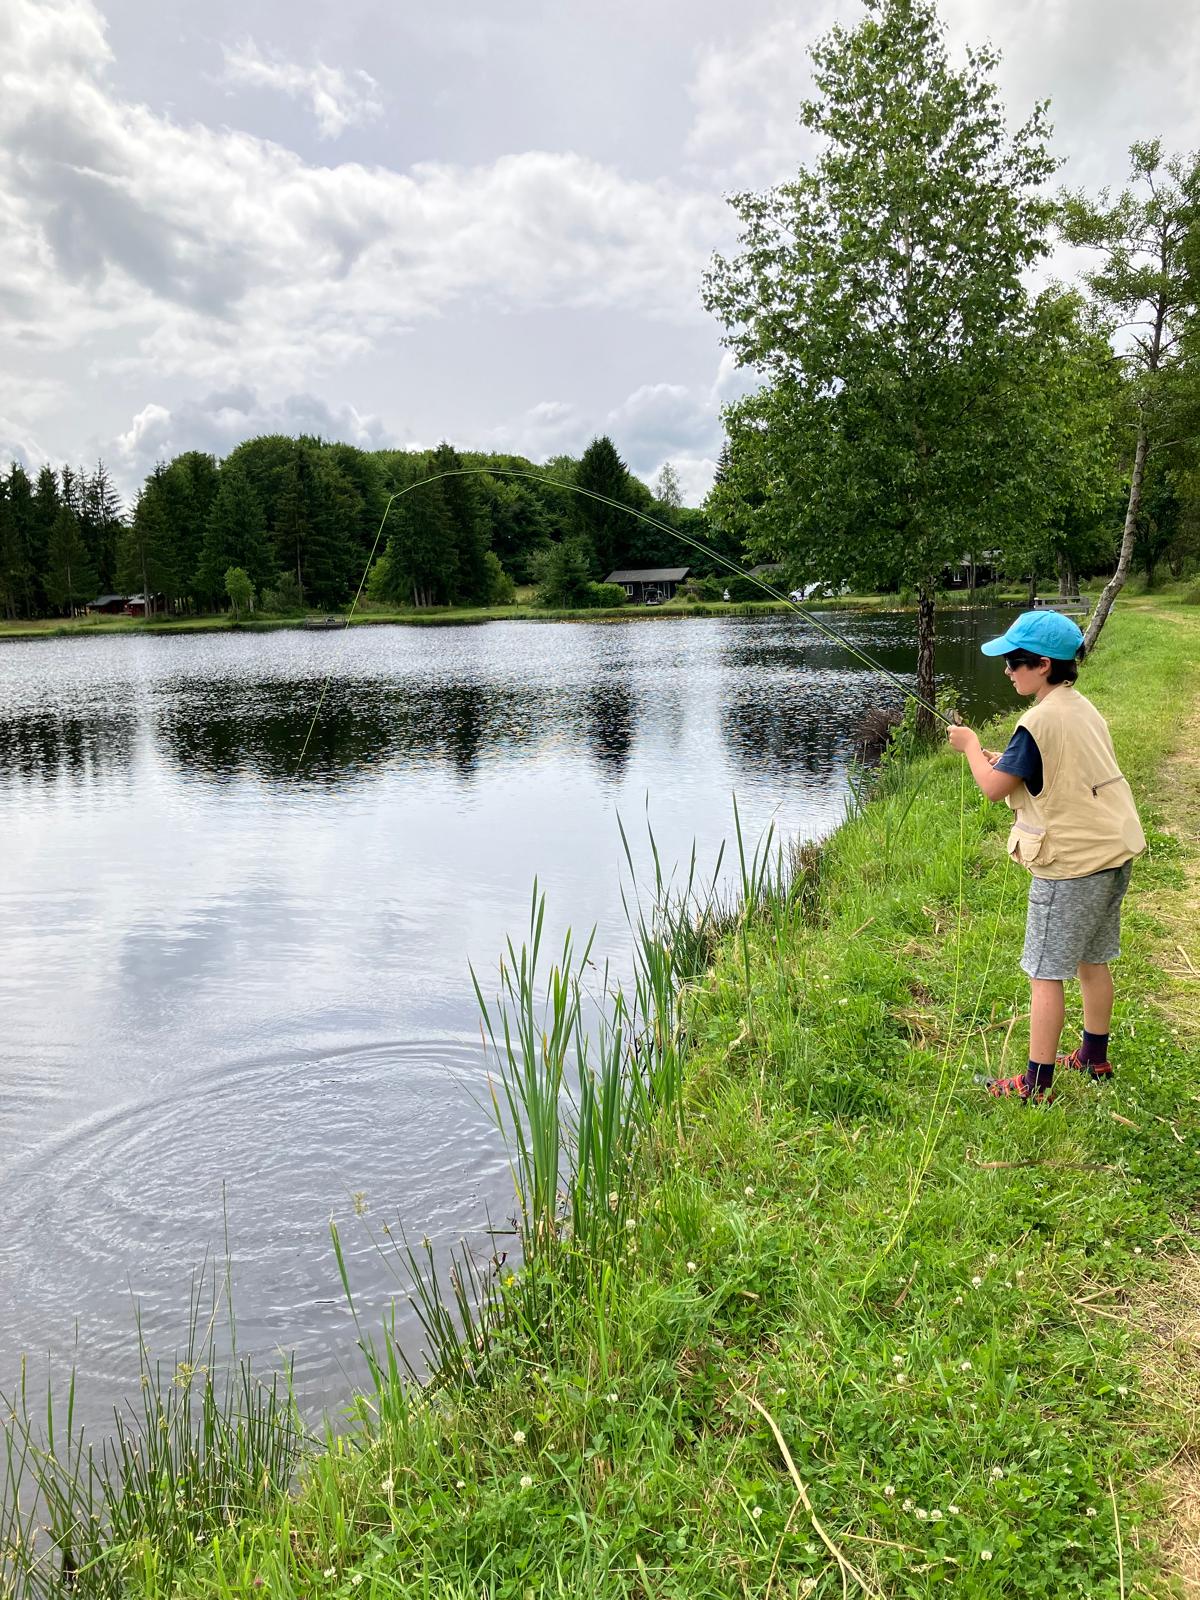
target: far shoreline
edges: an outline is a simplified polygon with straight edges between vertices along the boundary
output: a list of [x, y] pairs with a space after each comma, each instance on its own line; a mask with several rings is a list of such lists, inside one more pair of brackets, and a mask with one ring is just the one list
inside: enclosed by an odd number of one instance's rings
[[[701, 618], [788, 614], [794, 610], [788, 603], [771, 599], [751, 602], [711, 602], [584, 609], [543, 609], [527, 605], [399, 611], [359, 611], [346, 624], [353, 628], [388, 625], [421, 627], [482, 625], [493, 621], [550, 622], [632, 623]], [[222, 613], [173, 618], [93, 617], [0, 621], [0, 641], [125, 636], [162, 636], [199, 633], [265, 633], [283, 630], [342, 632], [346, 629], [310, 629], [306, 622], [316, 616], [256, 617], [243, 621]], [[857, 595], [806, 602], [806, 610], [885, 613], [916, 613], [916, 601], [902, 601], [898, 595]], [[939, 609], [976, 609], [1025, 605], [1024, 596], [1005, 594], [981, 601], [953, 591], [938, 598]]]

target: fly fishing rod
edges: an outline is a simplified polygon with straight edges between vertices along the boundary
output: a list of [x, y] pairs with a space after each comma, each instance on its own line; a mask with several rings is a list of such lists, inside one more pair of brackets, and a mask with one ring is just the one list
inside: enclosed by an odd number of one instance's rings
[[[842, 634], [761, 577], [749, 572], [731, 559], [690, 535], [639, 509], [598, 492], [525, 470], [487, 467], [450, 469], [413, 482], [392, 494], [387, 503], [347, 620], [351, 621], [362, 593], [390, 512], [395, 501], [416, 490], [454, 477], [485, 476], [525, 479], [580, 495], [628, 514], [708, 557], [730, 574], [750, 581], [772, 598], [782, 603], [821, 633], [841, 646], [846, 652], [884, 677], [905, 696], [915, 702], [948, 727], [955, 721], [905, 683], [871, 655], [852, 643]], [[300, 771], [332, 675], [325, 679], [295, 770]]]

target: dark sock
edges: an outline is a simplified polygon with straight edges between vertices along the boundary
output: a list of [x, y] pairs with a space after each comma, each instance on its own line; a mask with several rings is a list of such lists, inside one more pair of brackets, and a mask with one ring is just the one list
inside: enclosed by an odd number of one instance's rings
[[1026, 1074], [1026, 1081], [1031, 1089], [1045, 1090], [1051, 1086], [1055, 1068], [1055, 1062], [1045, 1063], [1038, 1063], [1030, 1059], [1028, 1063]]
[[1092, 1033], [1084, 1029], [1079, 1053], [1081, 1061], [1087, 1064], [1103, 1064], [1107, 1062], [1107, 1051], [1109, 1035]]

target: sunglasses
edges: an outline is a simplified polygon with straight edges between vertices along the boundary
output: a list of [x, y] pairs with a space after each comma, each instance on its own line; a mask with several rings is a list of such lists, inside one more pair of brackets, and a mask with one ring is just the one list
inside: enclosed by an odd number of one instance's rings
[[1005, 665], [1011, 670], [1015, 670], [1021, 667], [1036, 667], [1046, 658], [1025, 650], [1018, 650], [1010, 653], [1006, 653], [1004, 657]]

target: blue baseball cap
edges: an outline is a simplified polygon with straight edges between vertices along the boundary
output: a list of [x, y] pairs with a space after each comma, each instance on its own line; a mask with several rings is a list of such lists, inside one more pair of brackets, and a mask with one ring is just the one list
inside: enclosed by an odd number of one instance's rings
[[1056, 660], [1073, 660], [1085, 637], [1074, 621], [1059, 612], [1048, 609], [1022, 613], [1003, 635], [984, 643], [981, 648], [983, 654], [990, 657], [1005, 655], [1017, 650], [1026, 650], [1036, 655]]

